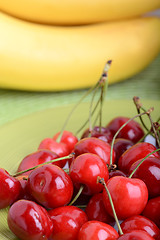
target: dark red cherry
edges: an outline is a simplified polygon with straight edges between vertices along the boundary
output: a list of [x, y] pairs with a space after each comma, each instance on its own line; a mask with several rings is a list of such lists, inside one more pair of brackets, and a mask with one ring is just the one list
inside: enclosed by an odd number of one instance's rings
[[127, 150], [134, 145], [133, 142], [127, 139], [119, 138], [117, 138], [114, 143], [114, 146], [113, 147], [115, 152], [116, 160], [115, 158], [115, 163], [117, 163], [121, 155]]
[[65, 240], [77, 240], [78, 233], [82, 225], [88, 220], [87, 216], [84, 211], [74, 206], [65, 206], [63, 207], [56, 208], [47, 212], [49, 213], [49, 214], [53, 223], [54, 228], [53, 229], [52, 233], [49, 239], [52, 240], [58, 240], [62, 239]]
[[63, 206], [69, 203], [72, 197], [73, 191], [73, 185], [71, 180], [68, 174], [62, 169], [55, 165], [49, 164], [42, 166], [35, 169], [31, 172], [28, 178], [28, 183], [27, 187], [30, 193], [38, 203], [49, 209], [55, 208], [58, 207]]
[[109, 172], [109, 178], [111, 178], [117, 176], [121, 176], [128, 177], [126, 176], [128, 175], [123, 172], [119, 170], [113, 170]]
[[[106, 185], [111, 195], [117, 216], [119, 220], [122, 220], [132, 216], [141, 214], [141, 213], [144, 209], [147, 203], [148, 199], [148, 192], [147, 188], [145, 184], [142, 180], [133, 178], [134, 179], [121, 176], [117, 176], [109, 179]], [[108, 195], [105, 189], [103, 189], [103, 199], [106, 210], [111, 216], [113, 216], [113, 212], [111, 206]]]
[[[110, 154], [111, 148], [110, 144], [107, 143], [99, 139], [94, 137], [89, 137], [91, 138], [86, 138], [82, 139], [76, 144], [74, 149], [75, 155], [76, 156], [80, 155], [84, 153], [92, 153], [97, 155], [102, 159], [104, 160], [106, 164], [110, 164]], [[113, 164], [115, 161], [115, 154], [113, 150], [113, 158], [112, 156]]]
[[[144, 135], [144, 132], [140, 124], [137, 122], [133, 120], [131, 120], [119, 133], [117, 137], [118, 138], [122, 138], [127, 139], [133, 142], [133, 143], [137, 143]], [[123, 124], [124, 124], [131, 118], [125, 117], [116, 117], [107, 124], [106, 128], [107, 128], [111, 131], [114, 136], [115, 134]]]
[[152, 237], [146, 232], [142, 230], [134, 230], [127, 233], [124, 233], [124, 234], [117, 238], [117, 240], [156, 240]]
[[24, 240], [37, 240], [48, 239], [53, 229], [53, 225], [51, 220], [46, 210], [35, 202], [26, 200], [19, 200], [13, 204], [9, 210], [7, 219], [8, 221], [8, 225], [10, 229], [19, 239]]
[[129, 232], [133, 230], [141, 230], [145, 231], [151, 236], [156, 239], [160, 234], [160, 230], [154, 222], [143, 216], [139, 215], [135, 215], [135, 216], [126, 219], [120, 224], [123, 233]]
[[88, 220], [95, 220], [110, 224], [114, 222], [114, 218], [111, 217], [107, 212], [104, 205], [103, 200], [103, 194], [101, 193], [96, 193], [98, 194], [94, 194], [91, 198], [85, 209], [85, 211], [88, 217]]
[[[137, 178], [138, 178], [144, 181], [148, 189], [149, 197], [150, 198], [152, 198], [160, 196], [160, 156], [159, 158], [153, 157], [148, 157], [148, 158], [144, 160], [144, 161], [138, 168], [135, 172], [132, 177]], [[137, 161], [130, 167], [129, 174], [133, 173], [132, 172], [137, 166], [141, 161], [143, 159], [141, 159]]]
[[[39, 148], [38, 146], [38, 150], [43, 149], [47, 149], [51, 151], [56, 153], [59, 157], [63, 157], [68, 155], [69, 153], [69, 151], [66, 145], [67, 144], [65, 144], [61, 142], [56, 142], [54, 139], [50, 138], [47, 138], [43, 139], [40, 143]], [[66, 164], [67, 160], [62, 160], [64, 161], [61, 161], [63, 166]]]
[[91, 132], [91, 134], [88, 128], [83, 134], [81, 138], [82, 140], [82, 138], [95, 137], [100, 139], [108, 143], [112, 143], [111, 142], [113, 138], [113, 136], [110, 130], [104, 127], [95, 126]]
[[0, 209], [2, 209], [7, 207], [15, 202], [18, 198], [22, 190], [21, 185], [18, 179], [15, 178], [11, 176], [10, 175], [5, 169], [1, 168], [0, 169]]
[[145, 208], [142, 213], [142, 215], [150, 219], [151, 220], [160, 228], [160, 195], [159, 197], [153, 198], [149, 200]]
[[[64, 130], [66, 131], [63, 131], [62, 138], [61, 136], [60, 142], [65, 144], [67, 147], [70, 154], [73, 150], [75, 145], [78, 141], [78, 138], [75, 136], [74, 135], [72, 132], [68, 131]], [[60, 133], [59, 131], [58, 133], [53, 136], [53, 139], [56, 141]]]
[[72, 161], [72, 162], [69, 169], [69, 174], [75, 187], [79, 189], [82, 184], [84, 186], [83, 193], [87, 195], [92, 195], [96, 193], [98, 193], [102, 191], [103, 187], [100, 183], [97, 183], [97, 177], [99, 176], [105, 180], [106, 181], [107, 181], [109, 176], [108, 169], [104, 161], [98, 156], [94, 154], [90, 153], [86, 153], [80, 155]]
[[[25, 157], [24, 158], [19, 165], [18, 170], [16, 171], [20, 172], [38, 165], [49, 161], [55, 159], [57, 159], [59, 156], [55, 153], [49, 150], [43, 149], [42, 149], [30, 154]], [[60, 167], [63, 165], [61, 161], [57, 161], [52, 164], [54, 164]], [[25, 172], [24, 175], [30, 175], [28, 174], [32, 171], [27, 171], [29, 172]]]
[[[147, 156], [149, 154], [156, 150], [156, 147], [153, 145], [149, 143], [143, 142], [139, 143], [138, 143], [129, 148], [128, 150], [123, 153], [118, 161], [118, 166], [119, 170], [121, 170], [126, 173], [128, 173], [130, 168], [132, 164], [138, 160], [143, 158]], [[159, 153], [157, 151], [150, 156], [159, 157]]]
[[77, 240], [116, 240], [118, 237], [119, 236], [117, 232], [113, 227], [108, 224], [99, 221], [93, 220], [91, 221], [89, 221], [83, 224], [79, 232]]

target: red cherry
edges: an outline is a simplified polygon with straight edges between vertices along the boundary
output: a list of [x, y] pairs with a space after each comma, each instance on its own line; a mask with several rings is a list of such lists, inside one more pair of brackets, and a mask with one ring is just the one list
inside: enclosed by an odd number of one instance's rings
[[152, 237], [146, 232], [142, 230], [134, 230], [128, 233], [126, 233], [117, 238], [117, 240], [156, 240]]
[[[104, 160], [106, 164], [110, 164], [110, 152], [111, 148], [110, 144], [107, 143], [99, 139], [94, 137], [89, 137], [91, 138], [86, 138], [82, 139], [76, 144], [74, 149], [75, 155], [76, 156], [80, 155], [84, 153], [92, 153], [97, 155], [102, 159]], [[115, 158], [115, 154], [113, 150], [113, 157], [112, 159], [114, 164]]]
[[145, 231], [151, 236], [156, 239], [159, 235], [160, 237], [160, 230], [153, 221], [152, 221], [145, 217], [139, 215], [135, 215], [135, 216], [126, 219], [120, 224], [123, 233], [129, 232], [133, 230], [141, 230]]
[[[64, 132], [63, 130], [62, 138], [61, 136], [60, 142], [65, 144], [67, 147], [70, 154], [73, 150], [75, 145], [78, 141], [78, 138], [77, 137], [72, 134], [74, 133], [65, 130]], [[60, 133], [59, 131], [58, 133], [53, 136], [53, 139], [56, 141]]]
[[82, 184], [84, 186], [83, 193], [89, 195], [90, 195], [101, 192], [103, 188], [103, 186], [99, 183], [97, 183], [97, 177], [99, 176], [107, 181], [109, 176], [108, 169], [104, 161], [98, 156], [94, 154], [90, 153], [84, 153], [86, 154], [82, 154], [73, 160], [70, 166], [69, 170], [69, 174], [75, 186], [78, 190]]
[[[132, 179], [125, 177], [120, 176], [116, 176], [109, 179], [106, 185], [111, 195], [117, 216], [119, 220], [122, 220], [132, 216], [141, 214], [141, 213], [146, 205], [148, 200], [148, 192], [147, 188], [145, 184], [142, 180], [138, 179]], [[111, 216], [113, 216], [113, 212], [111, 206], [106, 190], [104, 188], [103, 193], [103, 199], [106, 210]]]
[[[17, 171], [19, 172], [33, 167], [38, 165], [49, 161], [55, 159], [57, 159], [59, 156], [55, 153], [49, 150], [44, 149], [40, 149], [42, 150], [39, 150], [26, 156], [20, 163]], [[52, 164], [54, 164], [60, 167], [62, 167], [62, 163], [61, 161], [57, 161]], [[24, 175], [30, 175], [28, 174], [32, 171], [27, 171], [29, 172], [25, 172]]]
[[0, 209], [5, 208], [12, 204], [17, 200], [22, 190], [21, 185], [18, 179], [15, 178], [9, 175], [9, 174], [5, 169], [1, 168], [0, 169]]
[[111, 178], [115, 176], [122, 176], [127, 177], [127, 175], [123, 172], [119, 170], [113, 170], [109, 172], [109, 178]]
[[[39, 149], [47, 149], [51, 151], [56, 153], [59, 157], [63, 157], [68, 155], [69, 153], [69, 151], [66, 145], [66, 144], [60, 142], [60, 143], [57, 142], [51, 138], [44, 138], [46, 139], [42, 140], [38, 148]], [[61, 161], [62, 167], [66, 164], [67, 160], [63, 160]]]
[[[136, 143], [144, 136], [144, 132], [142, 128], [139, 123], [133, 120], [131, 120], [119, 133], [117, 137], [118, 138], [122, 138], [130, 140], [134, 143]], [[115, 118], [107, 124], [106, 128], [107, 128], [111, 131], [114, 136], [115, 134], [123, 124], [124, 124], [131, 118], [125, 117], [117, 117]]]
[[53, 229], [52, 233], [49, 239], [60, 240], [60, 239], [67, 240], [77, 240], [78, 233], [82, 225], [86, 222], [88, 221], [87, 216], [84, 211], [74, 206], [65, 206], [63, 207], [56, 208], [47, 212], [49, 213], [49, 214], [53, 223], [54, 228]]
[[133, 146], [133, 142], [127, 139], [120, 138], [116, 138], [118, 139], [115, 139], [114, 145], [113, 147], [115, 152], [116, 158], [115, 163], [117, 163], [121, 155], [127, 150], [131, 147]]
[[118, 237], [119, 236], [117, 232], [113, 227], [108, 224], [99, 221], [93, 220], [91, 221], [89, 221], [83, 224], [79, 232], [77, 240], [116, 240]]
[[42, 166], [33, 170], [30, 174], [28, 178], [28, 185], [27, 185], [29, 192], [34, 198], [37, 202], [41, 204], [45, 207], [50, 209], [58, 207], [63, 206], [69, 203], [72, 197], [73, 191], [73, 185], [71, 180], [68, 174], [62, 169], [55, 165], [49, 164]]
[[88, 220], [95, 220], [100, 221], [106, 223], [112, 223], [114, 222], [114, 218], [111, 217], [107, 212], [104, 205], [103, 200], [103, 195], [102, 193], [98, 193], [94, 195], [93, 195], [90, 200], [85, 209], [85, 211], [88, 217]]
[[[135, 172], [132, 177], [138, 178], [144, 181], [148, 189], [149, 197], [152, 198], [160, 196], [160, 156], [159, 158], [153, 157], [148, 157], [148, 158], [144, 160], [144, 161], [138, 168]], [[131, 172], [135, 169], [142, 159], [137, 161], [130, 167], [129, 173], [133, 173]]]
[[18, 195], [18, 200], [21, 199], [32, 200], [34, 201], [33, 197], [29, 194], [27, 187], [27, 182], [28, 176], [26, 175], [27, 176], [23, 175], [20, 175], [15, 178], [18, 179], [21, 185], [21, 189], [22, 188], [19, 197]]
[[101, 128], [97, 126], [95, 126], [91, 132], [91, 134], [88, 128], [83, 134], [81, 138], [81, 139], [84, 138], [88, 138], [89, 136], [98, 138], [108, 143], [112, 143], [111, 142], [113, 138], [113, 136], [110, 130], [104, 127], [101, 127]]
[[[138, 160], [143, 158], [145, 157], [152, 152], [156, 150], [156, 147], [149, 143], [143, 142], [139, 143], [138, 143], [129, 148], [128, 150], [123, 153], [118, 162], [118, 168], [123, 171], [123, 172], [128, 173], [130, 168], [132, 164]], [[159, 157], [159, 155], [157, 151], [150, 156]]]
[[25, 200], [19, 200], [13, 204], [9, 210], [8, 215], [8, 225], [10, 229], [16, 236], [22, 240], [29, 240], [27, 239], [33, 240], [37, 240], [48, 239], [53, 229], [53, 225], [51, 220], [46, 210], [42, 207], [36, 203], [31, 201]]
[[153, 198], [149, 200], [145, 208], [142, 213], [142, 215], [150, 219], [151, 220], [160, 228], [160, 195], [159, 197]]

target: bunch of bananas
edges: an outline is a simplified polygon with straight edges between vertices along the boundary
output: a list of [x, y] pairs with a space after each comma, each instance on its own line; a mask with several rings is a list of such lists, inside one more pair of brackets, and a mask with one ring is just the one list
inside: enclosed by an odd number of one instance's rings
[[160, 18], [154, 17], [144, 17], [143, 15], [160, 7], [160, 0], [82, 0], [78, 1], [72, 0], [16, 0], [12, 1], [8, 0], [0, 0], [0, 87], [14, 89], [34, 91], [59, 91], [86, 88], [92, 86], [100, 76], [103, 68], [106, 61], [111, 59], [113, 62], [109, 74], [109, 84], [123, 80], [134, 75], [146, 67], [160, 52]]

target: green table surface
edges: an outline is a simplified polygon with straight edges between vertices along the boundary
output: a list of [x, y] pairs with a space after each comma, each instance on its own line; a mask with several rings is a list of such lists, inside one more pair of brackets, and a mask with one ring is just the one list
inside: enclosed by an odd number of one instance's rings
[[[70, 104], [77, 103], [79, 99], [83, 96], [87, 89], [75, 90], [76, 91], [54, 92], [33, 92], [17, 91], [2, 89], [0, 89], [0, 125], [2, 125], [26, 115], [49, 108], [63, 106]], [[160, 54], [147, 68], [140, 73], [133, 77], [122, 82], [117, 83], [109, 86], [105, 98], [106, 100], [119, 99], [131, 99], [135, 96], [140, 96], [141, 100], [145, 99], [160, 100]], [[91, 97], [90, 95], [83, 101], [90, 101]]]

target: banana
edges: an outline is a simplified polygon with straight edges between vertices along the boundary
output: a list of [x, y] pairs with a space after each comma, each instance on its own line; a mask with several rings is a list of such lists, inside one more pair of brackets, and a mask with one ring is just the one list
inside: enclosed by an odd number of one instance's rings
[[93, 85], [99, 79], [106, 60], [113, 60], [109, 73], [109, 84], [128, 78], [139, 72], [143, 69], [157, 56], [160, 51], [160, 19], [152, 17], [140, 18], [129, 20], [80, 26], [73, 26], [67, 27], [61, 26], [51, 26], [31, 23], [17, 19], [7, 15], [0, 13], [0, 87], [4, 88], [35, 91], [60, 91], [87, 88]]
[[73, 0], [63, 0], [59, 1], [55, 0], [0, 0], [0, 10], [17, 17], [35, 22], [43, 23], [68, 25], [79, 24], [83, 24], [94, 23], [111, 20], [116, 20], [120, 19], [136, 17], [141, 15], [147, 12], [152, 11], [160, 7], [160, 0], [91, 0], [81, 0], [77, 1]]

